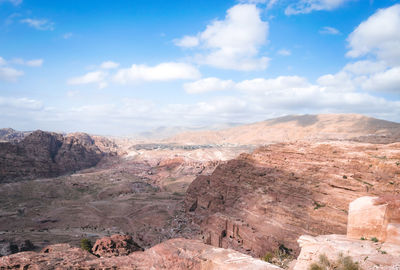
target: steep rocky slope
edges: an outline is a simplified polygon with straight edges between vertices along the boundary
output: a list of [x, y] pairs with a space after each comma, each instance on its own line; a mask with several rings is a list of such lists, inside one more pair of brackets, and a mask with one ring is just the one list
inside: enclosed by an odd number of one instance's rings
[[185, 132], [177, 135], [166, 141], [173, 142], [200, 144], [205, 144], [209, 143], [218, 144], [263, 144], [301, 140], [320, 140], [335, 139], [333, 140], [349, 139], [367, 142], [387, 143], [399, 141], [400, 135], [400, 124], [356, 114], [322, 114], [318, 115], [295, 115], [282, 117], [252, 124], [239, 126], [227, 129], [216, 131]]
[[183, 239], [173, 239], [155, 246], [143, 252], [133, 252], [127, 256], [111, 257], [107, 256], [99, 258], [79, 248], [73, 248], [66, 244], [61, 244], [50, 246], [44, 249], [40, 253], [32, 252], [24, 252], [0, 258], [0, 269], [80, 269], [84, 270], [95, 269], [136, 269], [140, 270], [155, 269], [184, 270], [188, 269], [205, 270], [228, 270], [232, 269], [263, 270], [277, 270], [281, 268], [232, 250], [228, 250], [216, 248], [203, 244], [199, 241]]
[[277, 248], [282, 245], [292, 250], [297, 254], [299, 250], [296, 240], [302, 234], [315, 235], [346, 232], [347, 212], [349, 202], [358, 197], [368, 194], [380, 195], [387, 192], [400, 193], [400, 143], [384, 145], [343, 142], [315, 143], [298, 142], [297, 143], [277, 144], [260, 148], [252, 154], [245, 154], [224, 164], [219, 165], [210, 176], [200, 176], [190, 185], [185, 199], [186, 211], [201, 227], [204, 241], [215, 246], [233, 248], [257, 256], [263, 256], [266, 252]]
[[0, 143], [1, 141], [8, 142], [16, 142], [20, 141], [25, 137], [31, 133], [31, 132], [26, 131], [28, 132], [17, 131], [11, 128], [1, 128], [0, 131]]
[[12, 181], [42, 177], [52, 177], [90, 167], [96, 165], [105, 154], [96, 144], [93, 138], [84, 133], [74, 134], [64, 136], [60, 134], [41, 131], [35, 131], [17, 143], [4, 142], [0, 144], [0, 183], [6, 181]]

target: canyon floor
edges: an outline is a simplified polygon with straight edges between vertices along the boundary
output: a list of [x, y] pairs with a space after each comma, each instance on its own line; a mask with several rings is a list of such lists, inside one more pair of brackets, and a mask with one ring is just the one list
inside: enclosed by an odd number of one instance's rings
[[8, 242], [20, 245], [29, 239], [39, 250], [48, 244], [67, 243], [77, 246], [82, 238], [95, 239], [116, 233], [131, 234], [142, 247], [147, 248], [171, 238], [196, 236], [198, 228], [185, 218], [184, 203], [185, 192], [189, 185], [197, 176], [210, 174], [218, 164], [232, 158], [243, 152], [252, 151], [252, 146], [228, 147], [206, 146], [191, 146], [189, 150], [182, 147], [163, 145], [137, 145], [132, 149], [125, 149], [122, 155], [103, 158], [97, 166], [74, 173], [52, 178], [45, 178], [4, 183], [0, 184], [0, 243]]

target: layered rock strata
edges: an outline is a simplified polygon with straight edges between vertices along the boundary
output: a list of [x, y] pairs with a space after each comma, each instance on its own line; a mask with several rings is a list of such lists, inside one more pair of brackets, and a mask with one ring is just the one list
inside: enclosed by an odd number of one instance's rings
[[400, 190], [400, 144], [378, 145], [342, 142], [313, 143], [298, 142], [287, 144], [277, 144], [259, 148], [251, 154], [244, 154], [233, 160], [218, 166], [210, 176], [199, 176], [189, 187], [185, 200], [187, 214], [201, 227], [204, 242], [218, 247], [231, 248], [259, 257], [283, 245], [298, 255], [299, 249], [297, 242], [299, 235], [346, 234], [348, 206], [351, 201], [366, 194], [379, 195], [389, 192], [395, 193]]
[[63, 136], [61, 134], [39, 131], [35, 131], [16, 144], [7, 142], [0, 143], [0, 182], [32, 179], [40, 177], [52, 177], [94, 166], [101, 160], [105, 152], [101, 151], [91, 136], [82, 133]]

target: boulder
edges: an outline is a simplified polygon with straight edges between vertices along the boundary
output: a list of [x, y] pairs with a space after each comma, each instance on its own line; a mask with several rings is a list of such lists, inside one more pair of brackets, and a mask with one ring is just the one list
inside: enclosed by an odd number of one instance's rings
[[369, 239], [375, 237], [382, 241], [386, 241], [386, 229], [388, 225], [388, 209], [387, 204], [379, 205], [375, 205], [374, 202], [378, 197], [371, 197], [365, 196], [357, 199], [350, 203], [349, 208], [348, 220], [347, 229], [347, 235], [349, 238], [358, 239], [365, 238]]
[[105, 237], [97, 240], [94, 245], [92, 249], [93, 254], [102, 257], [124, 256], [136, 251], [142, 251], [143, 249], [136, 243], [135, 243], [130, 235], [114, 235], [110, 237]]
[[347, 237], [354, 239], [366, 239], [377, 238], [379, 241], [391, 243], [400, 245], [400, 213], [399, 211], [400, 201], [398, 196], [390, 195], [389, 196], [375, 197], [371, 197], [367, 196], [359, 198], [350, 203], [349, 209], [347, 231]]

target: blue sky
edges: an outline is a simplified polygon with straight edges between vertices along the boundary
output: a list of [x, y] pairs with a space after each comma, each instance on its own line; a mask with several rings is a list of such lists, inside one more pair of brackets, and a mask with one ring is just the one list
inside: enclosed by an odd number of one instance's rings
[[388, 0], [286, 0], [200, 1], [182, 0], [176, 1], [148, 0], [126, 1], [78, 1], [0, 0], [0, 126], [24, 130], [40, 129], [66, 132], [79, 131], [110, 135], [127, 135], [161, 126], [176, 126], [199, 127], [221, 125], [228, 123], [248, 123], [288, 114], [323, 113], [359, 113], [400, 122], [400, 1]]

